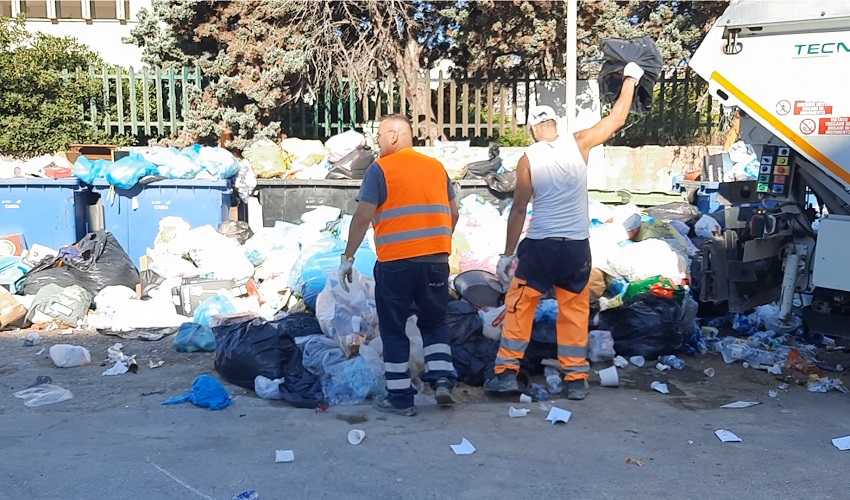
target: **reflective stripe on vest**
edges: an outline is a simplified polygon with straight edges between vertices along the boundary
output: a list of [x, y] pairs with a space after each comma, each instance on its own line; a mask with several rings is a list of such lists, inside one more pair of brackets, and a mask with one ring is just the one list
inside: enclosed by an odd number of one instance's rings
[[384, 220], [410, 215], [418, 215], [443, 214], [450, 215], [450, 208], [446, 205], [432, 204], [430, 205], [415, 205], [398, 207], [386, 210], [376, 214], [373, 219], [373, 224], [377, 225]]

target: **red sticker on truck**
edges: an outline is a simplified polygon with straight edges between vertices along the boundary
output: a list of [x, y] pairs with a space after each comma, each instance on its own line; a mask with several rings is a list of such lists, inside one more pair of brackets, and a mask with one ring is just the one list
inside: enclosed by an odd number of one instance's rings
[[818, 133], [821, 135], [850, 135], [850, 118], [846, 117], [833, 117], [831, 118], [820, 118]]
[[822, 101], [808, 101], [798, 100], [794, 102], [794, 115], [831, 115], [833, 107]]

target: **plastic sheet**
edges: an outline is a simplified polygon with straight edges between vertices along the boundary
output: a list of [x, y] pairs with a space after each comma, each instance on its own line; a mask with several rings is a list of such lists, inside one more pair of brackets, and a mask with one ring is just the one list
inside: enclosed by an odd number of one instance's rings
[[24, 400], [24, 405], [28, 407], [37, 407], [56, 403], [72, 399], [73, 395], [71, 391], [60, 386], [49, 384], [41, 384], [13, 393], [14, 397]]

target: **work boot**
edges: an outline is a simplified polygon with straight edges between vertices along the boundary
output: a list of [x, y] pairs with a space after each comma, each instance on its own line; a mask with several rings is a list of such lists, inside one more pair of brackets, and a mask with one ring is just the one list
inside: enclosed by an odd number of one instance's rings
[[486, 381], [484, 385], [484, 390], [488, 392], [502, 393], [517, 392], [520, 390], [519, 389], [515, 372], [511, 370], [507, 370]]
[[449, 406], [455, 403], [455, 401], [452, 395], [452, 385], [447, 378], [439, 378], [434, 384], [435, 398], [439, 406]]
[[582, 400], [586, 398], [589, 393], [589, 385], [586, 379], [578, 380], [567, 382], [566, 386], [568, 391], [567, 398], [570, 400]]
[[379, 411], [392, 414], [411, 417], [416, 415], [417, 411], [416, 407], [412, 405], [405, 408], [399, 408], [395, 406], [384, 396], [380, 396], [375, 398], [373, 405], [374, 408]]

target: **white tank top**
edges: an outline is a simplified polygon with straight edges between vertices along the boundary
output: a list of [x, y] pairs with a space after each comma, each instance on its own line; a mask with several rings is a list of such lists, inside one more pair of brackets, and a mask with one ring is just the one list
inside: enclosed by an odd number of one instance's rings
[[564, 238], [575, 240], [589, 239], [589, 224], [587, 178], [587, 166], [572, 134], [566, 134], [551, 142], [541, 141], [527, 148], [526, 155], [529, 161], [533, 191], [531, 219], [526, 237], [533, 239]]

